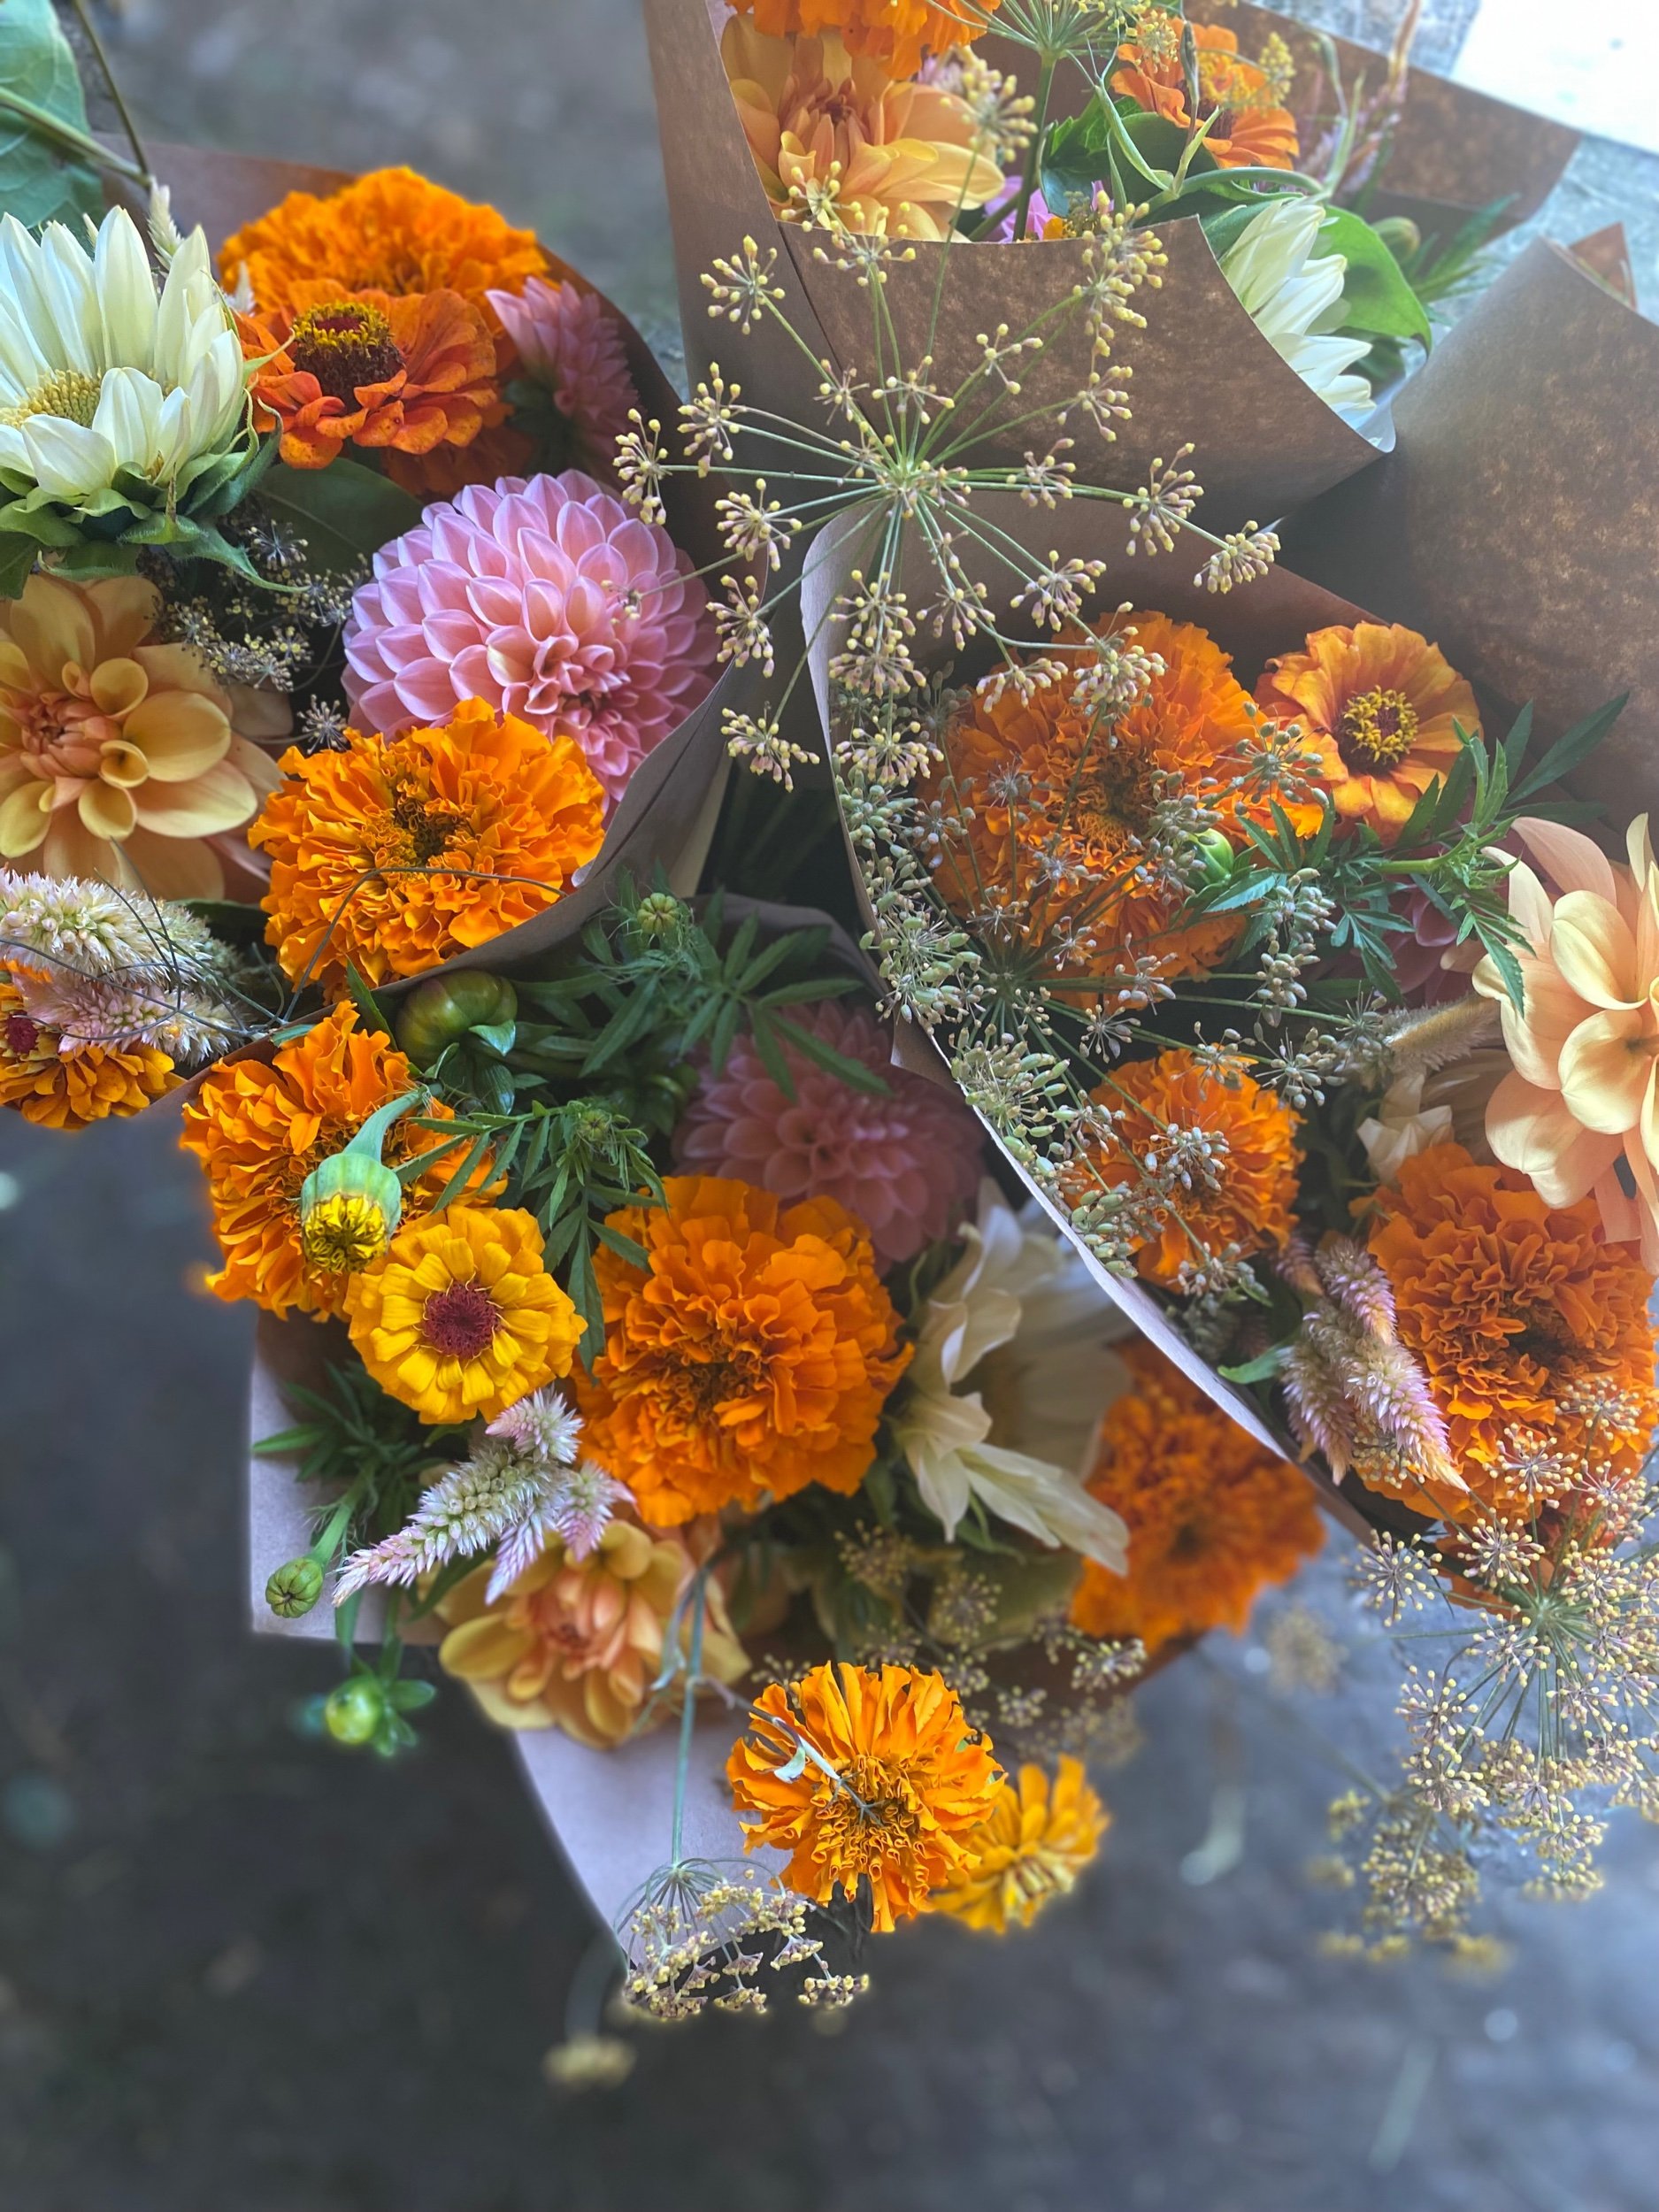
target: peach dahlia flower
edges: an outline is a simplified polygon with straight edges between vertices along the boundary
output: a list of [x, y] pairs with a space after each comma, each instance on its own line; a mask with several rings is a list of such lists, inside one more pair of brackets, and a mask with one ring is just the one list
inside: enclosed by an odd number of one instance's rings
[[1476, 968], [1474, 987], [1498, 1003], [1512, 1069], [1490, 1098], [1486, 1137], [1498, 1161], [1527, 1175], [1548, 1205], [1561, 1209], [1594, 1192], [1609, 1240], [1640, 1242], [1644, 1264], [1659, 1271], [1659, 875], [1644, 813], [1627, 830], [1628, 866], [1616, 865], [1584, 834], [1548, 820], [1523, 819], [1515, 825], [1528, 853], [1560, 890], [1553, 897], [1532, 865], [1517, 862], [1509, 878], [1509, 912], [1530, 948], [1519, 955], [1525, 1010], [1516, 1009], [1491, 958]]
[[892, 82], [880, 61], [850, 55], [841, 36], [771, 38], [741, 16], [727, 22], [721, 48], [741, 120], [769, 196], [780, 214], [800, 212], [790, 197], [792, 187], [826, 186], [839, 171], [838, 212], [851, 231], [939, 241], [949, 234], [958, 210], [981, 207], [1002, 186], [1002, 172], [979, 150], [975, 119], [962, 99], [933, 85]]

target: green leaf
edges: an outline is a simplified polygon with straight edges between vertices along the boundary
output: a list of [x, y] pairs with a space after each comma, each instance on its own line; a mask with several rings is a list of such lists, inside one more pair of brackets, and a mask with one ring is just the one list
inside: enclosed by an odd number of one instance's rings
[[1318, 242], [1323, 251], [1340, 253], [1346, 260], [1343, 327], [1360, 333], [1392, 338], [1418, 338], [1426, 346], [1432, 342], [1432, 329], [1427, 312], [1387, 245], [1362, 217], [1347, 209], [1333, 209], [1319, 227]]
[[1516, 803], [1538, 792], [1548, 784], [1563, 777], [1604, 740], [1630, 697], [1628, 692], [1610, 701], [1566, 733], [1549, 748], [1511, 795]]
[[1248, 1362], [1234, 1366], [1222, 1365], [1217, 1371], [1223, 1379], [1237, 1385], [1246, 1385], [1270, 1380], [1275, 1378], [1279, 1371], [1283, 1348], [1276, 1348]]
[[[96, 171], [80, 157], [67, 153], [43, 128], [9, 111], [0, 112], [0, 206], [32, 230], [55, 219], [79, 229], [82, 215], [96, 221], [104, 212], [103, 194]], [[0, 86], [81, 134], [88, 130], [87, 111], [73, 56], [49, 0], [5, 0], [0, 6]]]
[[419, 523], [420, 503], [382, 475], [359, 463], [342, 457], [317, 471], [301, 471], [280, 464], [269, 470], [260, 487], [260, 497], [302, 538], [319, 565], [347, 571]]
[[355, 964], [348, 961], [346, 967], [346, 979], [349, 993], [360, 1018], [368, 1028], [391, 1037], [393, 1025]]
[[0, 534], [0, 598], [13, 599], [19, 595], [35, 565], [39, 549], [36, 540], [20, 534], [7, 532]]

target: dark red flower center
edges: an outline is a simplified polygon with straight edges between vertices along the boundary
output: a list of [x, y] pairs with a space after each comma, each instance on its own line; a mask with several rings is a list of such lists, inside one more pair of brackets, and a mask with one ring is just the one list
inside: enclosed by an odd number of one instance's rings
[[499, 1319], [496, 1307], [486, 1290], [475, 1284], [457, 1283], [428, 1297], [422, 1310], [421, 1334], [429, 1348], [439, 1354], [464, 1360], [480, 1357], [493, 1342]]
[[288, 349], [297, 371], [311, 374], [326, 395], [354, 403], [358, 388], [383, 384], [404, 365], [385, 313], [372, 305], [355, 302], [342, 302], [305, 311], [296, 318]]
[[39, 1032], [37, 1024], [24, 1012], [14, 1012], [6, 1018], [4, 1026], [4, 1043], [9, 1053], [20, 1059], [29, 1056], [35, 1050]]

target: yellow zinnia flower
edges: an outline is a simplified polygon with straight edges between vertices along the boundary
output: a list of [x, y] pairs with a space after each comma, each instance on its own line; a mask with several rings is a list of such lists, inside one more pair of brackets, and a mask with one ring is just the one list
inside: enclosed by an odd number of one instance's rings
[[374, 1379], [430, 1424], [451, 1424], [495, 1416], [549, 1381], [566, 1375], [585, 1323], [543, 1264], [541, 1233], [526, 1210], [454, 1205], [440, 1216], [411, 1223], [397, 1233], [380, 1265], [349, 1278], [348, 1305], [351, 1341]]
[[1002, 1934], [1012, 1918], [1025, 1927], [1052, 1898], [1070, 1891], [1080, 1872], [1094, 1858], [1110, 1817], [1077, 1759], [1062, 1755], [1052, 1785], [1043, 1768], [1032, 1763], [1021, 1765], [1018, 1783], [1008, 1779], [981, 1826], [964, 1840], [972, 1862], [960, 1878], [929, 1899], [927, 1909], [959, 1918], [969, 1926]]

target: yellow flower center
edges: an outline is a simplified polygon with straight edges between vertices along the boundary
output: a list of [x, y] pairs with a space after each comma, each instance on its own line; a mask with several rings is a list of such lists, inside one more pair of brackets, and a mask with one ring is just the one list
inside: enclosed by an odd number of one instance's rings
[[357, 1272], [374, 1263], [385, 1253], [389, 1240], [389, 1227], [380, 1206], [360, 1194], [339, 1193], [318, 1202], [306, 1214], [301, 1233], [302, 1247], [306, 1262], [311, 1267], [331, 1273]]
[[1356, 772], [1364, 773], [1394, 767], [1409, 756], [1416, 741], [1420, 725], [1419, 714], [1409, 698], [1398, 689], [1379, 687], [1353, 699], [1343, 712], [1338, 728], [1338, 746], [1346, 764]]
[[288, 350], [298, 371], [314, 376], [325, 394], [348, 403], [355, 401], [358, 388], [383, 384], [404, 365], [384, 311], [366, 303], [342, 301], [303, 311], [295, 319]]
[[102, 378], [66, 368], [49, 373], [19, 404], [0, 412], [0, 422], [15, 426], [34, 417], [48, 416], [90, 427], [101, 394]]

